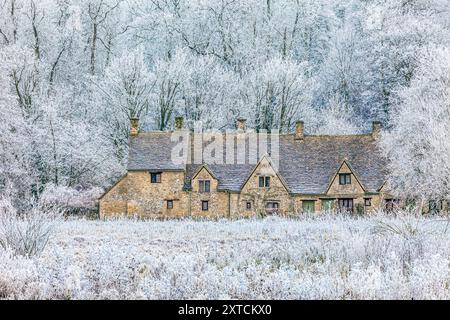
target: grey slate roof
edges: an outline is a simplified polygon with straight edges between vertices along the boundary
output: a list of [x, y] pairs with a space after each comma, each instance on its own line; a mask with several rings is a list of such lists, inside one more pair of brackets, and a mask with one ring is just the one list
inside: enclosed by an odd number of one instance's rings
[[[279, 173], [284, 179], [292, 193], [311, 194], [325, 194], [329, 184], [345, 159], [368, 192], [377, 192], [382, 186], [386, 179], [386, 161], [371, 135], [337, 136], [305, 136], [304, 141], [295, 140], [294, 134], [280, 135], [280, 162]], [[202, 164], [175, 165], [171, 161], [171, 149], [176, 144], [171, 142], [171, 133], [154, 132], [141, 134], [130, 141], [129, 170], [159, 170], [163, 171], [176, 170], [186, 170], [186, 188], [190, 187], [190, 181]], [[246, 179], [255, 167], [254, 164], [229, 165], [225, 164], [208, 164], [208, 167], [219, 180], [219, 190], [239, 191]]]
[[176, 170], [185, 170], [185, 166], [172, 163], [171, 156], [172, 145], [176, 145], [171, 142], [171, 133], [163, 132], [152, 132], [150, 133], [143, 133], [136, 137], [131, 137], [130, 140], [129, 150], [128, 169], [130, 171], [145, 170], [159, 170], [163, 171]]
[[284, 178], [293, 193], [320, 194], [326, 192], [329, 184], [344, 160], [349, 164], [365, 188], [370, 192], [376, 192], [382, 186], [386, 179], [386, 162], [371, 135], [364, 135], [360, 136], [306, 136], [304, 142], [295, 141], [293, 136], [282, 136], [280, 140], [280, 173]]

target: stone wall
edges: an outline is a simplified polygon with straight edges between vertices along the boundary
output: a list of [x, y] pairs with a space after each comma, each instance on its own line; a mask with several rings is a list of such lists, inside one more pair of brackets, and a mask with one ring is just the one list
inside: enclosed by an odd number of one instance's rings
[[[267, 159], [263, 159], [246, 182], [241, 193], [218, 191], [219, 183], [206, 166], [201, 169], [192, 181], [192, 190], [184, 192], [185, 173], [180, 171], [168, 172], [163, 172], [161, 183], [152, 184], [149, 171], [133, 171], [117, 183], [100, 201], [100, 214], [102, 218], [121, 215], [154, 218], [200, 217], [210, 218], [223, 217], [228, 218], [251, 217], [258, 215], [266, 215], [266, 202], [276, 202], [280, 204], [279, 213], [283, 215], [303, 214], [303, 201], [314, 201], [315, 212], [322, 212], [322, 199], [334, 199], [334, 209], [338, 209], [338, 199], [347, 198], [354, 199], [354, 206], [361, 205], [367, 213], [384, 207], [384, 199], [390, 195], [384, 188], [380, 194], [372, 194], [366, 193], [349, 167], [344, 163], [339, 172], [352, 174], [352, 183], [348, 185], [339, 185], [339, 174], [330, 183], [330, 187], [326, 195], [309, 196], [305, 195], [291, 195], [287, 190]], [[212, 183], [210, 193], [199, 193], [199, 180], [208, 180]], [[259, 188], [259, 176], [271, 176], [270, 188]], [[209, 210], [202, 211], [202, 201], [209, 201]], [[364, 198], [371, 198], [371, 207], [364, 206]], [[167, 200], [173, 201], [173, 209], [168, 209]], [[247, 202], [251, 202], [251, 209], [247, 209]]]
[[[267, 159], [263, 158], [249, 178], [237, 199], [236, 212], [237, 215], [246, 216], [251, 213], [261, 215], [266, 215], [266, 202], [276, 202], [280, 204], [279, 213], [282, 214], [287, 214], [293, 211], [293, 201], [285, 186]], [[259, 179], [261, 176], [266, 177], [270, 177], [270, 188], [260, 188], [259, 183]], [[251, 202], [252, 206], [252, 210], [250, 211], [246, 209], [247, 202]]]
[[[331, 183], [327, 192], [327, 197], [336, 199], [335, 204], [335, 209], [340, 208], [338, 203], [339, 199], [353, 199], [354, 213], [361, 213], [369, 211], [373, 209], [373, 204], [369, 207], [365, 207], [365, 199], [368, 198], [372, 199], [373, 197], [367, 194], [358, 179], [358, 178], [351, 169], [346, 162], [344, 162]], [[345, 185], [340, 185], [340, 174], [350, 174], [351, 178], [351, 184]]]
[[99, 213], [101, 218], [113, 216], [120, 216], [127, 215], [128, 191], [128, 176], [125, 176], [102, 197], [99, 202]]
[[[216, 217], [227, 217], [229, 214], [228, 193], [218, 191], [218, 182], [204, 166], [195, 177], [192, 181], [192, 192], [189, 194], [191, 203], [191, 208], [190, 215], [193, 217], [207, 217], [211, 218]], [[208, 180], [211, 182], [210, 191], [209, 193], [200, 193], [199, 186], [201, 180]], [[209, 208], [206, 212], [202, 210], [202, 201], [208, 201]]]
[[[144, 171], [128, 172], [127, 177], [109, 191], [100, 201], [100, 215], [102, 218], [124, 214], [128, 216], [150, 217], [154, 218], [165, 217], [180, 217], [185, 216], [188, 211], [188, 198], [183, 190], [185, 173], [183, 172], [166, 172], [162, 173], [161, 183], [151, 184], [150, 172]], [[168, 199], [173, 201], [173, 209], [168, 209], [167, 203]], [[117, 204], [119, 209], [114, 209]]]

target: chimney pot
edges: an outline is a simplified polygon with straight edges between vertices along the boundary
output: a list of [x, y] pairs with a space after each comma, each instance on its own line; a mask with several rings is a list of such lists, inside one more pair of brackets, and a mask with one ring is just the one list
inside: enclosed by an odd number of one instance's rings
[[131, 136], [134, 137], [138, 136], [139, 134], [140, 129], [139, 126], [139, 118], [134, 117], [132, 118], [131, 119]]
[[381, 122], [377, 121], [374, 121], [373, 123], [372, 136], [374, 140], [378, 140], [380, 138], [381, 134]]
[[246, 131], [247, 127], [246, 129], [246, 124], [247, 120], [244, 118], [238, 118], [237, 121], [237, 129], [240, 131]]
[[298, 140], [304, 140], [304, 127], [305, 125], [303, 121], [297, 121], [296, 124], [296, 135], [295, 139]]
[[176, 130], [182, 130], [184, 127], [184, 118], [182, 117], [176, 117], [175, 120], [175, 126]]

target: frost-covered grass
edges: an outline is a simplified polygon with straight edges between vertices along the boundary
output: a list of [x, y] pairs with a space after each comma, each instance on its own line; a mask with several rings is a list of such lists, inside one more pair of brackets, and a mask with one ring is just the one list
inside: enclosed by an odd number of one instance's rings
[[450, 233], [447, 229], [447, 221], [442, 218], [390, 218], [386, 217], [354, 218], [339, 216], [325, 216], [296, 220], [273, 218], [254, 220], [205, 222], [185, 221], [132, 221], [122, 220], [109, 222], [77, 220], [62, 223], [40, 256], [29, 258], [12, 255], [0, 249], [0, 297], [8, 299], [252, 299], [450, 299]]

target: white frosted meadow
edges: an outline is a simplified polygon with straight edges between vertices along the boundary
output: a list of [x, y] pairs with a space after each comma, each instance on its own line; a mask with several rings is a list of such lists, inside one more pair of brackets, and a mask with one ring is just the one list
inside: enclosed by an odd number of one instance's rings
[[262, 220], [218, 221], [134, 221], [125, 220], [107, 221], [72, 220], [61, 223], [41, 255], [33, 258], [14, 256], [0, 248], [0, 298], [5, 299], [450, 299], [450, 235], [446, 218], [383, 217], [359, 218], [325, 215], [292, 220], [272, 217]]

